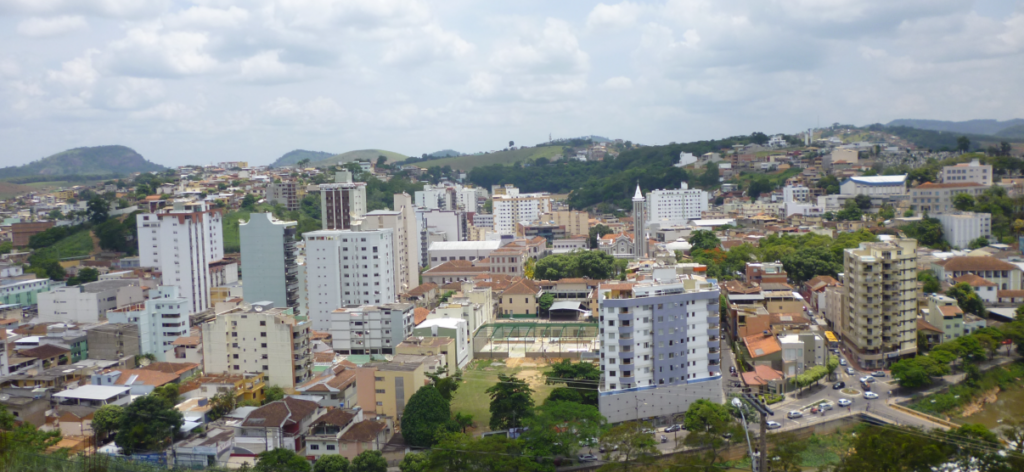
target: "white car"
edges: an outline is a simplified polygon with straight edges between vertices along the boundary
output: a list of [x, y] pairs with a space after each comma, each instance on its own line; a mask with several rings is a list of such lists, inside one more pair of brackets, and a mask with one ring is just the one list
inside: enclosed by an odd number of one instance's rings
[[840, 399], [837, 402], [840, 407], [846, 407], [851, 406], [853, 402], [849, 399], [844, 398]]
[[770, 430], [773, 429], [778, 429], [782, 427], [783, 426], [779, 423], [774, 421], [767, 421], [766, 426], [766, 428]]
[[847, 364], [846, 360], [844, 358], [840, 358], [839, 362], [841, 366], [846, 366]]
[[864, 398], [867, 399], [875, 399], [879, 398], [879, 395], [873, 392], [865, 392], [864, 394]]
[[787, 418], [791, 419], [798, 418], [802, 417], [803, 416], [801, 412], [799, 411], [794, 410], [787, 413]]
[[853, 375], [855, 374], [855, 370], [851, 367], [847, 367], [846, 370], [847, 374], [849, 375]]
[[865, 377], [860, 378], [861, 383], [873, 383], [876, 381], [874, 377], [869, 376], [865, 376]]

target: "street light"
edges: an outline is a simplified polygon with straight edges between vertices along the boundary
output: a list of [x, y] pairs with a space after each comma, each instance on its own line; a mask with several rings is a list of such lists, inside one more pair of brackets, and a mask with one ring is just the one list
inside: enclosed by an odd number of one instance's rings
[[748, 452], [751, 458], [751, 465], [753, 471], [755, 467], [755, 459], [753, 451], [751, 442], [749, 436], [749, 430], [746, 426], [746, 422], [745, 417], [743, 410], [743, 403], [739, 398], [733, 397], [731, 404], [740, 411], [741, 417], [743, 421], [744, 425], [744, 430], [748, 446]]

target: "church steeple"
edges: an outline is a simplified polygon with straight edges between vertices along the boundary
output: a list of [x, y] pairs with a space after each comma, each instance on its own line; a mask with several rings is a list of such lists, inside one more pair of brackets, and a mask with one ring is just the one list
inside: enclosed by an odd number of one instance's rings
[[638, 182], [635, 194], [632, 200], [633, 204], [634, 244], [634, 258], [640, 260], [648, 256], [648, 242], [645, 229], [647, 220], [645, 199], [643, 195]]

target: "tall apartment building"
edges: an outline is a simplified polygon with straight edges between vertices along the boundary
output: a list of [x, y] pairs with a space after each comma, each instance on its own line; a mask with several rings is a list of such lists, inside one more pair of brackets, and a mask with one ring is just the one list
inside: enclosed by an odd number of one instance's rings
[[941, 174], [941, 182], [949, 183], [974, 182], [986, 187], [993, 185], [993, 167], [990, 165], [982, 165], [978, 159], [972, 159], [971, 163], [963, 163], [950, 166], [943, 166]]
[[863, 368], [884, 368], [904, 357], [916, 355], [917, 350], [916, 337], [917, 287], [916, 240], [888, 238], [880, 243], [861, 243], [859, 247], [844, 250], [843, 303], [847, 304], [844, 311], [845, 321], [841, 323], [843, 341], [851, 356], [850, 360]]
[[108, 323], [87, 328], [86, 333], [89, 350], [88, 354], [90, 359], [105, 360], [116, 360], [141, 354], [140, 343], [140, 326], [136, 323]]
[[988, 187], [975, 182], [963, 182], [933, 183], [929, 182], [910, 189], [911, 207], [921, 213], [927, 213], [934, 215], [958, 211], [953, 204], [953, 198], [958, 194], [963, 193], [976, 198], [981, 195]]
[[514, 235], [516, 230], [516, 224], [527, 224], [538, 219], [539, 215], [551, 212], [551, 196], [546, 193], [536, 193], [520, 194], [518, 188], [507, 186], [502, 190], [502, 194], [493, 194], [492, 211], [495, 232], [502, 235]]
[[407, 193], [394, 194], [394, 211], [378, 210], [365, 214], [356, 230], [369, 231], [381, 229], [393, 229], [394, 240], [392, 245], [394, 258], [394, 286], [399, 294], [419, 286], [418, 276], [421, 259], [420, 251], [422, 242], [418, 230], [416, 215], [411, 198]]
[[786, 185], [783, 189], [783, 197], [784, 203], [795, 202], [806, 203], [810, 201], [810, 195], [811, 197], [810, 189], [802, 185]]
[[634, 238], [633, 237], [634, 247], [633, 255], [635, 259], [642, 259], [648, 256], [648, 242], [645, 221], [648, 221], [645, 214], [646, 210], [645, 200], [638, 183], [635, 194], [632, 200], [633, 204]]
[[654, 190], [647, 193], [647, 224], [657, 224], [663, 227], [684, 224], [691, 220], [701, 219], [702, 212], [708, 210], [708, 192], [700, 189], [689, 189], [687, 182], [682, 182], [679, 189]]
[[173, 208], [156, 213], [138, 214], [137, 220], [140, 266], [145, 267], [155, 267], [161, 271], [162, 285], [173, 285], [179, 288], [179, 296], [186, 298], [191, 314], [211, 307], [210, 292], [211, 283], [210, 265], [224, 258], [221, 210], [211, 208], [204, 202], [188, 202], [179, 200], [173, 203]]
[[266, 199], [272, 204], [278, 204], [282, 205], [289, 211], [294, 211], [298, 210], [300, 206], [297, 194], [298, 183], [291, 181], [282, 181], [268, 184], [266, 190]]
[[174, 350], [173, 344], [176, 339], [190, 334], [189, 301], [179, 296], [179, 289], [175, 286], [162, 286], [150, 291], [150, 298], [144, 302], [112, 310], [106, 314], [110, 323], [121, 324], [127, 323], [137, 325], [139, 350], [144, 354], [153, 354], [157, 360], [162, 362], [173, 358], [173, 351], [169, 357], [166, 353]]
[[295, 241], [297, 223], [293, 221], [279, 221], [270, 213], [252, 213], [249, 222], [239, 223], [240, 243], [242, 263], [243, 297], [246, 303], [250, 304], [261, 301], [272, 301], [275, 306], [295, 308], [299, 313], [299, 288]]
[[606, 283], [598, 286], [598, 300], [601, 343], [600, 347], [602, 376], [599, 386], [599, 409], [611, 424], [657, 416], [672, 416], [687, 409], [691, 403], [701, 398], [722, 402], [719, 325], [719, 287], [712, 281], [698, 276], [676, 275], [674, 268], [657, 268], [650, 279], [637, 283]]
[[543, 223], [550, 222], [558, 226], [564, 226], [567, 237], [578, 235], [589, 235], [589, 215], [586, 211], [564, 210], [560, 210], [542, 214], [536, 221]]
[[391, 228], [371, 231], [355, 231], [323, 230], [304, 233], [306, 274], [305, 279], [309, 315], [314, 330], [329, 331], [332, 312], [340, 307], [392, 303], [396, 301], [393, 246], [394, 237]]
[[123, 279], [119, 280], [103, 280], [74, 286], [57, 288], [37, 295], [38, 303], [38, 313], [37, 322], [84, 323], [97, 323], [104, 320], [108, 311], [115, 308], [142, 302], [145, 298], [140, 279]]
[[335, 183], [320, 185], [322, 229], [329, 230], [335, 230], [350, 229], [354, 221], [366, 213], [366, 182], [352, 182], [351, 173], [343, 171], [337, 174]]
[[202, 333], [204, 357], [204, 367], [206, 375], [225, 374], [264, 373], [267, 385], [275, 385], [285, 388], [291, 388], [312, 378], [311, 322], [297, 319], [288, 308], [274, 308], [272, 302], [258, 302], [246, 310], [240, 307], [221, 314], [209, 322], [202, 324]]
[[332, 312], [330, 330], [334, 351], [342, 354], [394, 354], [395, 347], [412, 334], [414, 323], [414, 304], [392, 303], [375, 306], [343, 307]]
[[991, 213], [964, 212], [955, 211], [948, 213], [942, 213], [934, 216], [941, 224], [943, 228], [943, 237], [953, 248], [968, 248], [971, 242], [979, 238], [984, 238], [988, 239], [992, 237], [991, 228]]

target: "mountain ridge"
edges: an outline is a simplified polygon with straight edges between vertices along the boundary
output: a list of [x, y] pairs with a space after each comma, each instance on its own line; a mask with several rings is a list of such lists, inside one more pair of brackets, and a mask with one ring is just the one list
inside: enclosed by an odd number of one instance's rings
[[149, 161], [133, 149], [120, 145], [107, 145], [103, 146], [72, 148], [20, 166], [0, 167], [0, 179], [34, 176], [86, 175], [125, 174], [166, 170], [166, 167]]
[[1004, 121], [1000, 121], [992, 119], [981, 119], [962, 121], [952, 121], [917, 119], [897, 119], [888, 123], [887, 126], [904, 126], [926, 130], [957, 133], [987, 135], [998, 136], [998, 133], [1004, 130], [1024, 125], [1024, 119], [1013, 119]]

